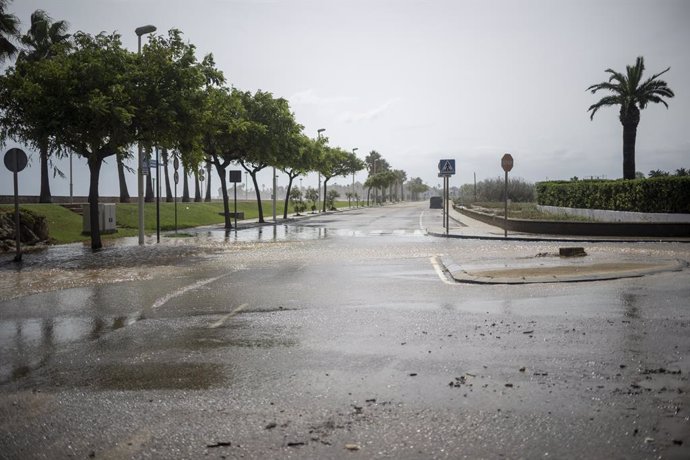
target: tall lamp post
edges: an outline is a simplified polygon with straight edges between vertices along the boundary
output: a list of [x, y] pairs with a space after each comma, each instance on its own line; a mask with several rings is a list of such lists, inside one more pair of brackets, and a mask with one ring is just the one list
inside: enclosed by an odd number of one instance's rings
[[[352, 176], [352, 192], [351, 199], [353, 199], [354, 201], [355, 195], [355, 171], [353, 167]], [[356, 147], [352, 149], [353, 155], [357, 154], [355, 153], [358, 149], [358, 147]]]
[[[139, 245], [144, 245], [144, 192], [143, 194], [144, 184], [143, 155], [141, 141], [138, 144], [138, 209]], [[138, 54], [141, 54], [141, 37], [142, 35], [155, 32], [158, 29], [152, 25], [145, 25], [135, 29], [138, 41]]]
[[[321, 176], [319, 171], [318, 174], [318, 185], [317, 192], [318, 190], [317, 206], [317, 210], [320, 209], [320, 205], [321, 197], [320, 193], [321, 187]], [[321, 139], [321, 133], [326, 130], [324, 129], [326, 128], [321, 128], [317, 130], [317, 135], [319, 142]]]

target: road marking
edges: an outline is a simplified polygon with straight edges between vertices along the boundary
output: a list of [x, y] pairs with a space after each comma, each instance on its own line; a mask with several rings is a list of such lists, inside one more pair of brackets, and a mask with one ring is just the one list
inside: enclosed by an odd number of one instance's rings
[[221, 278], [229, 275], [229, 273], [212, 278], [198, 281], [190, 285], [185, 286], [162, 297], [158, 299], [152, 304], [151, 308], [154, 309], [160, 308], [162, 306], [172, 299], [180, 296], [191, 290], [193, 290], [201, 287], [212, 282], [216, 281]]
[[426, 231], [426, 230], [423, 225], [423, 217], [426, 211], [422, 211], [420, 214], [419, 221], [419, 226], [422, 231]]
[[209, 326], [209, 329], [217, 328], [223, 325], [227, 320], [235, 315], [248, 306], [248, 305], [249, 304], [245, 303], [239, 306], [234, 310], [226, 315], [216, 322]]
[[450, 280], [447, 274], [440, 261], [438, 256], [434, 256], [430, 258], [430, 261], [440, 279], [446, 284], [453, 285], [457, 284], [455, 282]]

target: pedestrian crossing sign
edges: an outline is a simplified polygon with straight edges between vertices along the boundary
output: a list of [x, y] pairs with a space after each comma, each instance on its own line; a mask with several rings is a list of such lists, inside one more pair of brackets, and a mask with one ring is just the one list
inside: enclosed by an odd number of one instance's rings
[[451, 175], [455, 174], [455, 159], [445, 159], [439, 161], [438, 167], [440, 175]]

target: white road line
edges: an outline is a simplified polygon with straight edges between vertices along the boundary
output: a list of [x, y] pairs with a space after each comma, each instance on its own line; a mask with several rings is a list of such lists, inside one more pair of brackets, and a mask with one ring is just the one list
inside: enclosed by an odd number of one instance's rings
[[216, 322], [209, 326], [209, 329], [217, 328], [223, 325], [227, 320], [235, 315], [248, 306], [248, 305], [249, 304], [245, 303], [239, 306], [234, 310], [226, 315]]
[[419, 226], [421, 230], [426, 232], [426, 230], [423, 225], [423, 217], [426, 211], [422, 211], [420, 214], [419, 221]]
[[216, 281], [221, 278], [229, 275], [229, 273], [208, 279], [199, 281], [190, 285], [185, 286], [162, 297], [158, 299], [152, 304], [151, 308], [154, 309], [160, 308], [162, 306], [172, 299], [178, 297], [191, 290], [196, 289], [212, 282]]
[[434, 256], [430, 258], [430, 261], [440, 279], [446, 284], [453, 285], [457, 284], [455, 282], [450, 280], [442, 266], [438, 256]]

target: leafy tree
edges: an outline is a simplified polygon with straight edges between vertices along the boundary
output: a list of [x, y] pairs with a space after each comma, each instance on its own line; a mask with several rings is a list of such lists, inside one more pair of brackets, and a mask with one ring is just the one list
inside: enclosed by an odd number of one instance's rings
[[19, 19], [14, 15], [6, 12], [8, 0], [0, 0], [0, 64], [11, 58], [16, 54], [18, 50], [16, 46], [13, 42], [17, 37], [19, 33]]
[[314, 188], [310, 187], [306, 190], [306, 191], [304, 195], [306, 200], [312, 203], [311, 208], [312, 212], [316, 212], [316, 204], [319, 198], [319, 191]]
[[667, 171], [657, 170], [651, 170], [648, 175], [650, 178], [661, 177], [666, 177], [670, 175]]
[[295, 122], [294, 116], [290, 110], [288, 101], [282, 98], [274, 98], [271, 93], [258, 90], [253, 96], [247, 92], [241, 93], [242, 100], [246, 110], [247, 118], [256, 128], [247, 132], [250, 136], [244, 146], [239, 161], [244, 170], [250, 174], [255, 187], [259, 217], [259, 222], [264, 223], [263, 208], [260, 193], [256, 176], [259, 171], [271, 165], [278, 167], [282, 166], [281, 154], [289, 150], [294, 135], [302, 128]]
[[[6, 133], [15, 139], [35, 147], [39, 151], [40, 165], [40, 189], [39, 202], [48, 203], [52, 201], [49, 179], [49, 167], [52, 163], [51, 155], [59, 152], [52, 134], [59, 114], [43, 106], [50, 94], [44, 94], [51, 90], [40, 83], [40, 75], [27, 75], [38, 69], [46, 67], [38, 63], [48, 61], [57, 55], [68, 53], [70, 45], [66, 21], [51, 22], [51, 18], [43, 10], [38, 10], [31, 15], [31, 24], [28, 32], [19, 38], [23, 46], [18, 55], [16, 66], [8, 71], [3, 85], [6, 92], [3, 104], [6, 112], [3, 124], [6, 129]], [[65, 176], [57, 167], [53, 166], [53, 175]]]
[[46, 125], [51, 128], [56, 144], [85, 158], [90, 171], [89, 188], [91, 247], [96, 250], [102, 247], [99, 225], [98, 212], [100, 170], [104, 160], [128, 148], [136, 138], [133, 121], [136, 115], [136, 108], [134, 94], [136, 90], [136, 57], [122, 47], [119, 35], [102, 33], [96, 36], [79, 32], [74, 35], [74, 47], [71, 53], [65, 53], [31, 64], [31, 71], [24, 75], [25, 84], [32, 87], [36, 96], [42, 99], [46, 114], [53, 115], [54, 123]]
[[[393, 171], [396, 177], [396, 182], [398, 186], [399, 184], [400, 190], [400, 196], [399, 200], [404, 202], [404, 191], [403, 187], [405, 182], [407, 179], [407, 175], [405, 171], [401, 170], [395, 170]], [[396, 194], [397, 196], [397, 192], [396, 190]]]
[[643, 82], [642, 76], [645, 69], [643, 57], [638, 57], [634, 66], [627, 66], [625, 75], [609, 68], [605, 72], [612, 74], [608, 81], [592, 85], [586, 89], [593, 94], [600, 90], [607, 90], [614, 94], [605, 97], [589, 107], [590, 119], [593, 119], [595, 113], [602, 107], [616, 105], [620, 105], [619, 119], [623, 127], [623, 179], [635, 179], [635, 146], [637, 129], [640, 119], [640, 110], [644, 109], [650, 103], [661, 103], [668, 108], [667, 104], [663, 97], [674, 98], [674, 92], [670, 89], [665, 81], [657, 79], [671, 68], [670, 67], [659, 73], [654, 75]]
[[283, 153], [281, 160], [282, 165], [281, 170], [287, 174], [289, 180], [286, 193], [286, 200], [283, 218], [287, 218], [288, 206], [288, 198], [291, 197], [293, 181], [298, 177], [315, 168], [319, 150], [317, 142], [300, 132], [293, 135], [287, 148]]
[[325, 146], [317, 165], [317, 169], [323, 177], [323, 193], [324, 199], [322, 211], [325, 212], [327, 208], [327, 184], [330, 179], [334, 177], [346, 175], [351, 172], [354, 164], [359, 161], [353, 153], [337, 148], [333, 148]]
[[240, 154], [244, 149], [245, 143], [256, 126], [247, 120], [246, 110], [242, 102], [241, 93], [235, 89], [231, 91], [224, 87], [207, 87], [204, 105], [204, 121], [202, 128], [201, 144], [204, 152], [214, 166], [220, 181], [220, 190], [223, 198], [226, 230], [232, 228], [230, 216], [227, 180], [227, 169], [233, 161], [239, 160]]
[[298, 215], [306, 210], [306, 204], [303, 199], [303, 195], [301, 190], [299, 188], [295, 188], [290, 191], [289, 200], [293, 207], [294, 212], [298, 214]]
[[[195, 46], [183, 40], [181, 31], [172, 28], [166, 35], [151, 35], [139, 58], [141, 65], [139, 69], [137, 99], [140, 108], [136, 120], [138, 137], [146, 152], [150, 152], [156, 146], [179, 151], [184, 168], [188, 171], [196, 171], [204, 157], [200, 143], [200, 132], [203, 121], [203, 102], [205, 95], [203, 91], [207, 84], [216, 84], [222, 80], [222, 74], [215, 69], [212, 56], [208, 54], [201, 62], [197, 62]], [[150, 174], [147, 178], [147, 201], [153, 201], [154, 197]], [[189, 198], [188, 187], [187, 194], [182, 198]]]
[[335, 201], [340, 195], [340, 193], [336, 190], [330, 189], [326, 197], [326, 207], [331, 210], [335, 210]]
[[407, 184], [407, 187], [413, 201], [419, 200], [419, 194], [426, 192], [429, 188], [429, 186], [423, 183], [422, 179], [418, 177], [410, 179]]
[[686, 168], [682, 168], [676, 169], [676, 176], [686, 176], [690, 175], [690, 173]]

